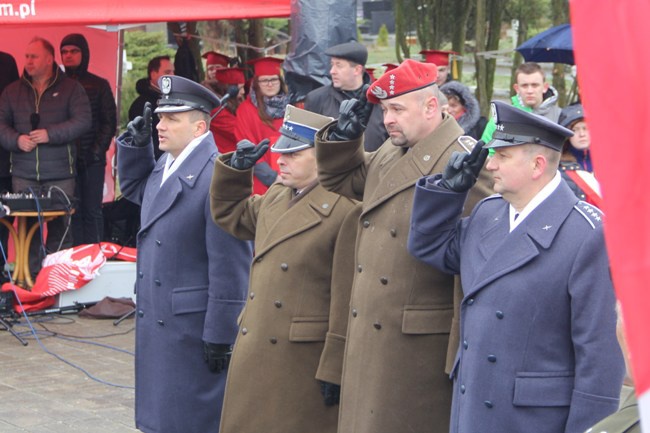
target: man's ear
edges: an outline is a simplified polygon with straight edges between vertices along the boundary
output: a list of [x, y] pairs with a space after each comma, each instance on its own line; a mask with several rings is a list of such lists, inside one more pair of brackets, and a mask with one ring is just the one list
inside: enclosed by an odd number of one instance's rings
[[425, 104], [425, 109], [427, 116], [427, 117], [432, 118], [435, 114], [436, 113], [440, 113], [440, 103], [437, 97], [435, 96], [430, 96], [426, 99]]
[[546, 93], [548, 91], [549, 87], [550, 86], [548, 82], [545, 81], [543, 85], [543, 90], [544, 92], [542, 93]]
[[513, 86], [513, 88], [516, 94], [519, 94], [519, 87], [517, 83], [514, 83]]
[[542, 154], [538, 154], [534, 157], [533, 164], [533, 179], [537, 179], [542, 176], [545, 172], [548, 164], [547, 158]]

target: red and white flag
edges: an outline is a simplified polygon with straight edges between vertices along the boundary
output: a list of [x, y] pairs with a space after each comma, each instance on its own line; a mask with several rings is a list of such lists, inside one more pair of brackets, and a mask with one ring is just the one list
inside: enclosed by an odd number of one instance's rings
[[650, 0], [571, 0], [570, 6], [576, 64], [583, 105], [591, 134], [592, 150], [596, 175], [601, 185], [606, 216], [605, 233], [614, 284], [623, 310], [626, 332], [643, 431], [650, 432], [650, 286], [650, 211], [649, 182], [644, 176], [650, 169], [650, 18]]

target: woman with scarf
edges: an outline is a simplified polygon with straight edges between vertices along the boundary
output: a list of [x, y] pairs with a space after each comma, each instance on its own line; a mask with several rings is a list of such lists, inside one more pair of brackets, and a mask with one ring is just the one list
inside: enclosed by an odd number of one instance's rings
[[[239, 107], [237, 113], [237, 122], [235, 128], [235, 135], [238, 141], [246, 139], [256, 144], [266, 138], [270, 140], [269, 146], [273, 145], [280, 135], [279, 129], [282, 125], [286, 107], [289, 101], [286, 85], [281, 75], [281, 65], [284, 60], [270, 57], [264, 57], [246, 62], [253, 66], [254, 72], [249, 96]], [[278, 176], [277, 153], [267, 152], [257, 163], [253, 171], [254, 177], [253, 194], [264, 194], [270, 185], [276, 181]]]

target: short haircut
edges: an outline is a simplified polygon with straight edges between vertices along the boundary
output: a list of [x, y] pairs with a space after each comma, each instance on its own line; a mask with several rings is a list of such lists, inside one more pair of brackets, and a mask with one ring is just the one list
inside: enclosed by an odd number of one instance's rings
[[558, 169], [561, 156], [561, 153], [549, 147], [538, 144], [530, 143], [525, 145], [527, 153], [531, 158], [538, 154], [542, 154], [546, 158], [547, 162], [546, 173], [554, 173]]
[[190, 120], [194, 122], [196, 121], [200, 121], [202, 120], [206, 122], [206, 129], [209, 129], [211, 118], [210, 114], [200, 110], [190, 110], [189, 113]]
[[164, 60], [171, 61], [171, 60], [170, 56], [166, 55], [162, 56], [158, 56], [153, 58], [149, 61], [147, 68], [148, 74], [149, 79], [151, 76], [152, 72], [156, 71], [156, 72], [160, 69], [162, 60]]
[[515, 79], [517, 79], [519, 74], [523, 74], [528, 75], [535, 73], [541, 73], [544, 82], [546, 79], [545, 74], [541, 67], [538, 63], [532, 62], [526, 62], [518, 66], [515, 72]]
[[37, 36], [36, 36], [28, 43], [33, 43], [40, 42], [44, 48], [48, 53], [54, 57], [55, 55], [55, 51], [53, 45], [47, 40], [41, 37]]

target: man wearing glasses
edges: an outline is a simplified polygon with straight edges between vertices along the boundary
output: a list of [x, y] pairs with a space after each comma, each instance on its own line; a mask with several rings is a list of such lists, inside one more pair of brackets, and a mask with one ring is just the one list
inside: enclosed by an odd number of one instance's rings
[[[65, 76], [54, 60], [54, 49], [50, 41], [35, 36], [27, 46], [25, 57], [25, 65], [22, 77], [8, 86], [0, 97], [0, 145], [11, 153], [12, 188], [14, 192], [54, 188], [62, 191], [69, 197], [74, 197], [76, 169], [77, 139], [91, 129], [92, 119], [88, 97], [80, 84]], [[72, 238], [65, 219], [56, 219], [48, 223], [47, 253], [72, 246]], [[30, 247], [30, 268], [33, 274], [41, 268], [38, 253], [40, 237], [37, 232]]]

